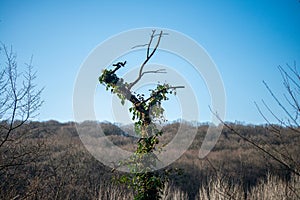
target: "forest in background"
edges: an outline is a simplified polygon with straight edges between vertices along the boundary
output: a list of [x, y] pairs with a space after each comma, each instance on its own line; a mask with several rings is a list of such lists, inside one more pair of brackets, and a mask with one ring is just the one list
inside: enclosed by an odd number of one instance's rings
[[[112, 172], [111, 168], [105, 166], [90, 155], [79, 138], [74, 122], [62, 123], [53, 120], [44, 122], [28, 122], [14, 132], [13, 137], [0, 148], [0, 199], [127, 199], [135, 192], [115, 182], [112, 179], [123, 174], [119, 172]], [[226, 127], [224, 129], [215, 147], [205, 159], [198, 159], [198, 153], [207, 129], [207, 124], [197, 125], [198, 132], [190, 148], [174, 163], [169, 167], [179, 169], [181, 173], [172, 174], [165, 190], [164, 199], [171, 199], [200, 199], [223, 199], [284, 199], [298, 199], [300, 191], [299, 176], [294, 174], [287, 168], [259, 150]], [[289, 156], [296, 168], [299, 168], [300, 137], [295, 130], [300, 131], [297, 127], [292, 128], [273, 125], [251, 125], [232, 123], [227, 123], [236, 131], [270, 152], [284, 152], [278, 156]], [[138, 139], [125, 133], [117, 126], [108, 122], [89, 122], [84, 122], [87, 130], [96, 124], [100, 125], [105, 135], [115, 144], [124, 149], [133, 150]], [[187, 131], [196, 124], [173, 122], [164, 126], [161, 143], [168, 143], [176, 134], [179, 126], [183, 126]], [[275, 134], [274, 129], [280, 130], [280, 134]], [[1, 127], [5, 127], [5, 122], [1, 122]], [[267, 195], [273, 194], [273, 198]], [[96, 133], [95, 138], [99, 137]], [[260, 197], [252, 195], [261, 195]]]

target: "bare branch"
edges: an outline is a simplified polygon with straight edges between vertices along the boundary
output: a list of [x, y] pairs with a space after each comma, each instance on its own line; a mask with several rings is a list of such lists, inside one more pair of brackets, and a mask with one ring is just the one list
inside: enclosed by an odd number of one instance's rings
[[[149, 43], [144, 44], [138, 45], [137, 45], [131, 48], [132, 49], [138, 48], [142, 47], [149, 46]], [[155, 34], [154, 33], [153, 38], [160, 35], [161, 34]], [[166, 35], [170, 35], [167, 33], [163, 33], [162, 36]]]
[[[300, 85], [296, 82], [297, 81], [293, 79], [295, 78], [292, 78], [280, 65], [278, 68], [284, 81], [284, 84], [288, 84], [289, 80], [293, 82], [297, 88], [300, 88]], [[288, 65], [289, 69], [294, 73], [298, 73], [297, 72]], [[299, 78], [299, 75], [295, 74], [298, 78]]]
[[[142, 64], [141, 64], [138, 76], [136, 80], [129, 84], [128, 89], [131, 90], [131, 89], [142, 77], [145, 73], [143, 73], [143, 70], [145, 66], [152, 56], [153, 56], [157, 49], [160, 43], [161, 37], [163, 36], [163, 32], [162, 30], [159, 34], [155, 34], [155, 32], [157, 31], [153, 30], [151, 35], [150, 40], [148, 44], [142, 45], [140, 46], [147, 46], [147, 49], [146, 58]], [[150, 51], [152, 42], [153, 42], [154, 37], [157, 37], [158, 35], [158, 39], [154, 48], [152, 51]]]
[[148, 46], [148, 43], [140, 45], [137, 45], [131, 48], [134, 49], [136, 48]]
[[127, 62], [128, 61], [123, 62], [119, 62], [115, 64], [112, 65], [116, 67], [115, 68], [111, 73], [115, 73], [116, 71], [122, 67], [124, 67]]
[[[270, 122], [266, 116], [265, 116], [256, 102], [254, 102], [255, 105], [257, 109], [260, 114], [270, 126], [274, 129], [276, 133], [280, 133], [280, 130]], [[278, 116], [273, 116], [278, 120], [281, 124], [281, 120], [276, 117]], [[263, 104], [265, 104], [263, 100], [262, 99]], [[266, 106], [268, 105], [264, 105], [268, 108], [266, 109], [270, 109]]]
[[42, 104], [41, 95], [43, 89], [37, 90], [34, 81], [36, 78], [36, 72], [31, 71], [33, 70], [32, 61], [32, 56], [30, 62], [27, 66], [27, 71], [23, 75], [23, 80], [21, 86], [19, 86], [20, 82], [19, 80], [21, 74], [18, 73], [17, 69], [16, 54], [12, 50], [12, 46], [9, 50], [5, 45], [2, 44], [2, 47], [6, 61], [5, 65], [4, 70], [0, 72], [0, 89], [1, 93], [0, 102], [0, 120], [5, 121], [6, 124], [1, 125], [2, 129], [0, 141], [0, 148], [8, 140], [11, 133], [16, 129], [24, 125], [26, 121], [31, 118], [35, 117], [38, 110]]
[[267, 89], [273, 98], [282, 109], [287, 115], [289, 118], [289, 119], [293, 121], [296, 126], [299, 126], [298, 122], [292, 117], [290, 113], [284, 105], [283, 107], [283, 105], [279, 100], [277, 97], [269, 87], [265, 81], [263, 81], [264, 84]]
[[152, 73], [167, 73], [165, 69], [157, 69], [159, 70], [146, 71], [141, 74]]
[[270, 152], [266, 149], [257, 144], [256, 142], [244, 136], [237, 131], [232, 127], [222, 120], [217, 113], [211, 110], [211, 107], [210, 109], [211, 111], [216, 118], [227, 128], [233, 133], [237, 135], [241, 138], [247, 142], [251, 144], [258, 149], [269, 156], [273, 159], [279, 163], [284, 166], [292, 172], [297, 175], [300, 176], [300, 172], [299, 172], [296, 170], [291, 166], [283, 160], [282, 160], [275, 155]]
[[287, 66], [294, 75], [300, 80], [300, 75], [297, 69], [296, 62], [295, 60], [294, 63], [293, 69], [288, 63], [286, 64]]

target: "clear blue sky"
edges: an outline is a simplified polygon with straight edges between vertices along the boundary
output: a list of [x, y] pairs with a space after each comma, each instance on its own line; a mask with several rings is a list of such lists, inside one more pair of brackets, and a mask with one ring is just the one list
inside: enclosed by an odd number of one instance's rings
[[[63, 121], [73, 121], [72, 100], [74, 83], [80, 66], [89, 53], [100, 43], [111, 36], [130, 29], [146, 27], [159, 27], [173, 29], [190, 36], [206, 49], [218, 67], [225, 86], [227, 98], [227, 109], [226, 120], [231, 121], [239, 120], [249, 123], [263, 123], [264, 121], [254, 106], [254, 101], [260, 102], [263, 98], [273, 107], [275, 111], [279, 111], [262, 83], [263, 79], [267, 82], [276, 94], [280, 95], [284, 92], [277, 66], [296, 61], [300, 64], [300, 3], [296, 0], [253, 0], [249, 1], [231, 0], [221, 1], [217, 0], [179, 1], [78, 1], [74, 0], [64, 1], [31, 1], [0, 0], [0, 41], [7, 45], [12, 45], [18, 56], [18, 60], [20, 65], [28, 61], [33, 54], [34, 58], [34, 65], [38, 72], [38, 85], [45, 88], [43, 95], [45, 102], [40, 112], [38, 120], [46, 120], [53, 119]], [[210, 118], [205, 116], [200, 120], [205, 121]]]

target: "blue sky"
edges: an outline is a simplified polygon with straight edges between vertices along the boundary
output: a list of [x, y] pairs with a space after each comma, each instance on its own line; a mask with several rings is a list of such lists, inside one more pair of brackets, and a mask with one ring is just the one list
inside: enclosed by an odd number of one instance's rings
[[[32, 54], [34, 58], [33, 63], [38, 72], [37, 84], [41, 87], [45, 87], [43, 94], [45, 102], [40, 111], [39, 120], [46, 120], [53, 119], [61, 121], [73, 121], [72, 101], [73, 89], [77, 74], [83, 61], [96, 46], [111, 36], [130, 29], [146, 27], [159, 27], [171, 29], [181, 32], [192, 38], [205, 48], [216, 64], [223, 79], [227, 97], [226, 120], [231, 121], [239, 120], [249, 123], [263, 123], [264, 121], [255, 107], [254, 101], [260, 102], [263, 98], [273, 107], [274, 111], [280, 113], [279, 109], [269, 95], [261, 81], [265, 80], [277, 95], [282, 95], [284, 91], [277, 66], [295, 62], [300, 63], [300, 3], [296, 0], [258, 0], [246, 1], [234, 0], [220, 1], [214, 0], [204, 1], [88, 1], [30, 1], [0, 0], [0, 41], [7, 45], [12, 45], [18, 56], [19, 65], [29, 61]], [[204, 116], [199, 121], [208, 121], [209, 117]], [[102, 120], [106, 119], [105, 113]]]

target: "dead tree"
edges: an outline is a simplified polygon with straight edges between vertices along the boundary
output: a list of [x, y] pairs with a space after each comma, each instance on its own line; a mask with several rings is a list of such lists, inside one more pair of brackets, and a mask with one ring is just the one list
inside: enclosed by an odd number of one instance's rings
[[[162, 101], [168, 100], [167, 94], [172, 94], [177, 88], [183, 88], [183, 86], [172, 86], [168, 84], [157, 84], [156, 88], [152, 90], [149, 97], [145, 99], [144, 94], [135, 94], [132, 90], [133, 86], [137, 84], [141, 80], [144, 75], [149, 74], [165, 73], [165, 69], [151, 70], [145, 70], [146, 65], [156, 52], [162, 37], [165, 33], [161, 32], [157, 34], [153, 29], [149, 42], [143, 45], [138, 45], [132, 48], [147, 47], [145, 60], [141, 64], [137, 77], [133, 82], [128, 83], [116, 75], [117, 71], [126, 65], [126, 61], [113, 64], [115, 68], [111, 70], [105, 69], [99, 78], [100, 83], [105, 85], [107, 90], [109, 89], [121, 99], [121, 103], [124, 104], [125, 100], [131, 102], [132, 106], [129, 110], [133, 115], [132, 119], [136, 120], [135, 125], [136, 133], [141, 136], [137, 143], [137, 148], [133, 155], [127, 160], [120, 164], [129, 166], [131, 173], [128, 175], [121, 178], [121, 182], [126, 183], [137, 191], [135, 199], [148, 200], [159, 199], [164, 186], [165, 176], [153, 172], [156, 168], [156, 163], [157, 159], [154, 152], [159, 142], [159, 136], [161, 136], [162, 132], [158, 130], [152, 122], [152, 119], [161, 118], [164, 110], [161, 106]], [[153, 43], [156, 38], [156, 44], [152, 47]]]
[[[41, 99], [41, 94], [43, 89], [38, 89], [34, 82], [36, 78], [36, 73], [33, 71], [32, 58], [27, 66], [27, 71], [23, 74], [19, 72], [15, 54], [12, 49], [7, 47], [2, 43], [0, 48], [1, 62], [2, 60], [0, 74], [0, 181], [0, 198], [9, 198], [13, 199], [15, 194], [9, 192], [15, 191], [22, 183], [20, 175], [25, 166], [33, 162], [38, 157], [39, 149], [41, 144], [36, 142], [34, 144], [29, 142], [28, 138], [30, 131], [26, 127], [28, 121], [36, 116], [43, 102]], [[19, 179], [19, 183], [15, 181]]]

